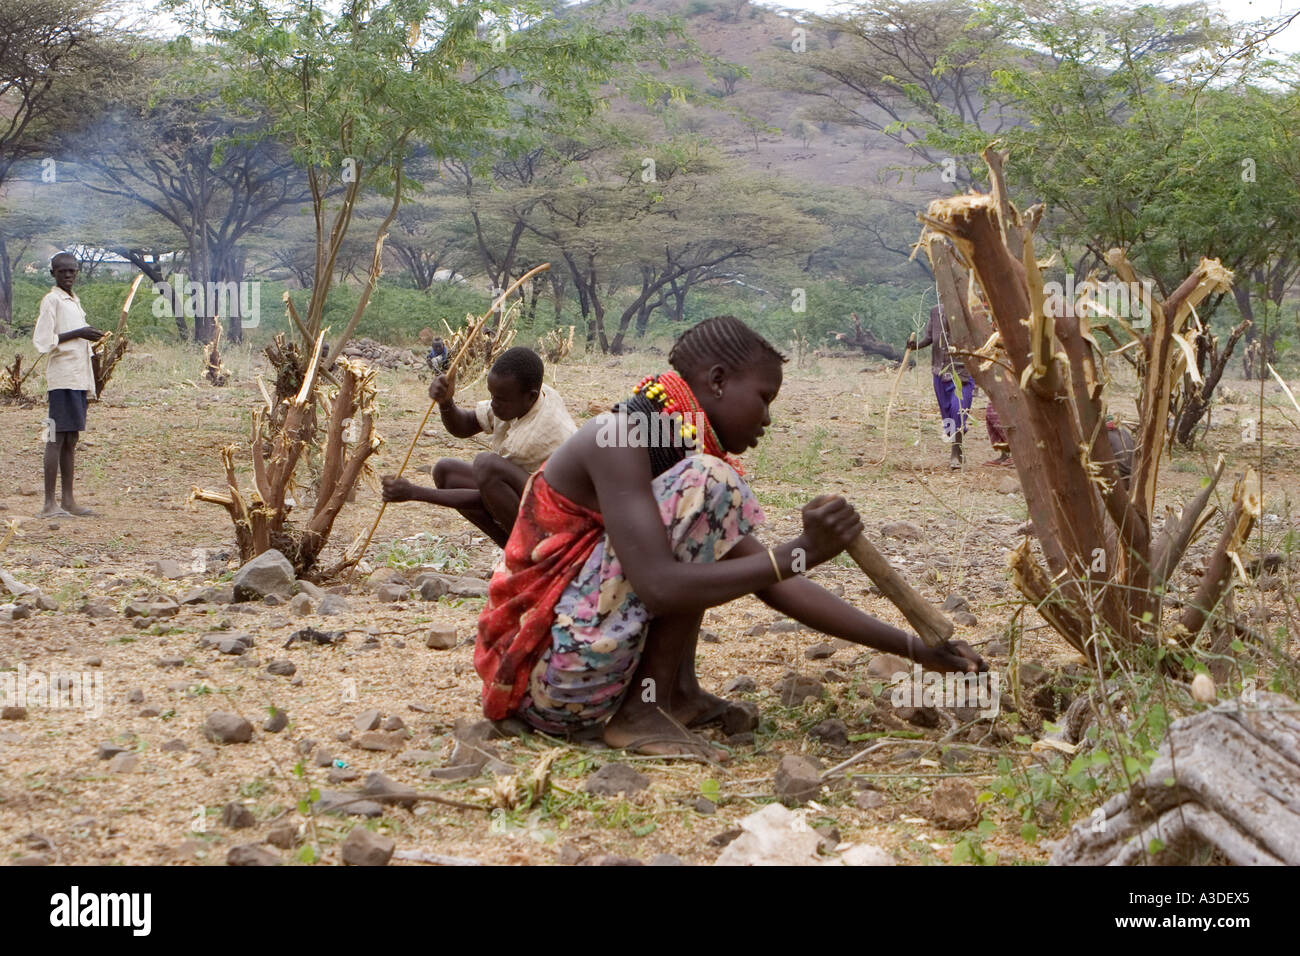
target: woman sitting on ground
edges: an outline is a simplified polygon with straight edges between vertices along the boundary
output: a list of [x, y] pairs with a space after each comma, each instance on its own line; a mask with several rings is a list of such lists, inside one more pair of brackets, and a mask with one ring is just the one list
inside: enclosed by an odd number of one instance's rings
[[[819, 496], [802, 509], [803, 534], [769, 549], [753, 533], [764, 520], [761, 508], [731, 457], [755, 445], [770, 424], [769, 409], [781, 386], [783, 356], [737, 318], [709, 318], [681, 335], [668, 359], [675, 372], [644, 380], [632, 398], [582, 426], [531, 478], [479, 623], [474, 665], [484, 681], [484, 715], [495, 720], [515, 715], [541, 730], [570, 733], [601, 726], [608, 745], [646, 753], [726, 757], [688, 729], [720, 718], [728, 703], [702, 690], [695, 673], [696, 646], [704, 610], [752, 593], [775, 609], [819, 631], [905, 657], [942, 672], [986, 669], [979, 657], [961, 641], [932, 649], [907, 632], [876, 620], [825, 591], [799, 573], [837, 556], [863, 529], [857, 512], [841, 497]], [[646, 417], [671, 428], [674, 442], [647, 441]], [[692, 443], [702, 446], [703, 454], [686, 454]]]

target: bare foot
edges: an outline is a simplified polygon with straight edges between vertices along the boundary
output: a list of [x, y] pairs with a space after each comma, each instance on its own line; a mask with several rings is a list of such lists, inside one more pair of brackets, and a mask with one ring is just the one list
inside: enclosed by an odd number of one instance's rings
[[74, 503], [65, 505], [63, 510], [66, 514], [74, 516], [97, 516], [98, 513], [89, 507], [79, 506]]
[[71, 514], [54, 503], [47, 503], [42, 511], [36, 517], [49, 518], [67, 517]]
[[674, 693], [671, 711], [673, 717], [687, 727], [703, 726], [720, 719], [730, 705], [727, 700], [702, 690], [697, 684], [694, 693], [684, 697], [680, 689]]
[[701, 758], [713, 762], [724, 762], [730, 759], [728, 754], [712, 746], [702, 738], [684, 729], [679, 723], [657, 709], [640, 709], [630, 712], [625, 706], [606, 725], [603, 736], [605, 743], [611, 747], [652, 755]]

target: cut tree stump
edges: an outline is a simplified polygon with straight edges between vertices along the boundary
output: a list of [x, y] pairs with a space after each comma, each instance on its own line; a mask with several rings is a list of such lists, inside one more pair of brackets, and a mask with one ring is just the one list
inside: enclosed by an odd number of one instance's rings
[[[1175, 722], [1152, 767], [1131, 792], [1115, 796], [1090, 818], [1077, 824], [1053, 849], [1052, 865], [1186, 865], [1225, 860], [1236, 865], [1300, 865], [1300, 704], [1278, 694], [1258, 692], [1252, 705], [1239, 699]], [[1153, 839], [1164, 845], [1157, 853], [1149, 852]]]

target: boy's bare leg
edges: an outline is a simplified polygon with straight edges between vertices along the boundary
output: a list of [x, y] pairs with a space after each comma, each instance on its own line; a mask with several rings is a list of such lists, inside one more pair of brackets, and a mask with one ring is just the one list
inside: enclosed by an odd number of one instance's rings
[[[439, 489], [479, 490], [474, 475], [474, 468], [470, 463], [452, 459], [441, 459], [434, 465], [433, 476], [435, 486]], [[486, 507], [456, 507], [460, 514], [490, 537], [498, 546], [504, 547], [510, 534], [498, 524]]]
[[45, 517], [56, 517], [68, 514], [58, 504], [55, 496], [64, 437], [69, 433], [61, 433], [55, 435], [54, 440], [46, 442], [43, 461], [44, 473], [44, 506], [40, 516]]
[[75, 451], [79, 436], [78, 432], [68, 432], [60, 434], [61, 444], [60, 462], [62, 501], [63, 510], [74, 516], [95, 515], [93, 509], [76, 505], [73, 491], [75, 470]]
[[699, 623], [702, 619], [702, 614], [697, 622], [692, 636], [679, 664], [672, 697], [674, 717], [689, 727], [700, 721], [707, 721], [719, 717], [729, 704], [726, 700], [702, 689], [696, 673], [695, 663], [699, 634]]
[[632, 747], [642, 753], [675, 756], [702, 756], [712, 759], [725, 759], [725, 753], [711, 746], [702, 738], [683, 729], [684, 722], [675, 701], [679, 674], [683, 665], [694, 668], [693, 654], [702, 614], [660, 615], [650, 622], [642, 657], [619, 709], [605, 726], [603, 739], [610, 747]]
[[509, 532], [517, 517], [524, 487], [529, 477], [528, 473], [516, 464], [494, 453], [484, 452], [476, 456], [472, 466], [474, 479], [482, 498], [483, 505], [497, 525]]

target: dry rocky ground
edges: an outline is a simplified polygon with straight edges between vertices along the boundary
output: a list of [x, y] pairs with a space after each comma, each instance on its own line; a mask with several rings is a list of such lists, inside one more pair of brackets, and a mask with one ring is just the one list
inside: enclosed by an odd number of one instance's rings
[[[1023, 734], [1039, 735], [1005, 705], [996, 720], [892, 706], [887, 680], [894, 668], [868, 650], [803, 629], [750, 598], [708, 613], [698, 663], [703, 685], [754, 706], [712, 735], [735, 755], [724, 767], [640, 757], [534, 735], [489, 739], [480, 720], [472, 647], [480, 590], [499, 552], [452, 513], [413, 503], [389, 508], [369, 556], [376, 573], [285, 600], [227, 603], [236, 566], [230, 521], [221, 508], [186, 504], [191, 485], [219, 486], [219, 448], [247, 437], [248, 408], [257, 401], [258, 352], [230, 352], [231, 385], [217, 390], [198, 380], [199, 355], [180, 347], [145, 345], [129, 355], [91, 419], [79, 460], [79, 492], [98, 517], [39, 521], [41, 407], [0, 406], [0, 521], [16, 519], [20, 531], [0, 560], [16, 580], [41, 589], [0, 621], [0, 680], [21, 673], [103, 687], [102, 711], [33, 705], [0, 719], [0, 853], [7, 862], [101, 864], [340, 861], [384, 858], [392, 840], [398, 864], [419, 852], [500, 864], [619, 861], [711, 863], [723, 853], [740, 820], [773, 800], [777, 786], [804, 805], [824, 848], [875, 846], [896, 863], [947, 863], [961, 841], [996, 850], [1001, 862], [1042, 862], [1047, 854], [1002, 801], [975, 801], [998, 774], [996, 760], [1030, 761]], [[982, 423], [973, 428], [966, 470], [950, 472], [925, 368], [905, 374], [893, 406], [886, 462], [883, 422], [894, 372], [853, 357], [820, 356], [788, 371], [768, 438], [745, 462], [768, 515], [768, 539], [796, 534], [799, 505], [820, 492], [842, 492], [860, 508], [871, 536], [926, 596], [949, 607], [959, 631], [1005, 675], [1013, 636], [1023, 698], [1053, 715], [1084, 663], [1018, 604], [1003, 567], [1026, 513], [1013, 469], [991, 468]], [[1233, 381], [1236, 403], [1217, 410], [1205, 452], [1178, 452], [1163, 470], [1165, 501], [1173, 505], [1193, 492], [1217, 450], [1236, 468], [1263, 459], [1266, 497], [1263, 547], [1278, 551], [1292, 524], [1285, 498], [1295, 485], [1296, 415], [1271, 383], [1263, 448], [1240, 442], [1258, 387]], [[575, 360], [550, 371], [578, 419], [623, 396], [640, 377], [664, 366], [654, 350], [614, 359]], [[426, 409], [425, 384], [411, 370], [381, 371], [380, 472], [394, 470]], [[867, 612], [898, 624], [901, 617], [843, 557], [811, 575]], [[378, 508], [377, 491], [368, 487], [342, 512], [327, 559], [369, 526]], [[480, 446], [448, 438], [434, 416], [413, 460], [426, 469], [438, 456], [471, 456]], [[1254, 613], [1285, 625], [1285, 589], [1276, 578]], [[824, 789], [807, 775], [837, 765], [873, 744], [882, 744]], [[534, 773], [550, 780], [531, 808], [490, 811], [494, 801], [527, 805]], [[334, 643], [314, 643], [304, 629], [342, 633]], [[481, 382], [460, 400], [484, 397]]]

